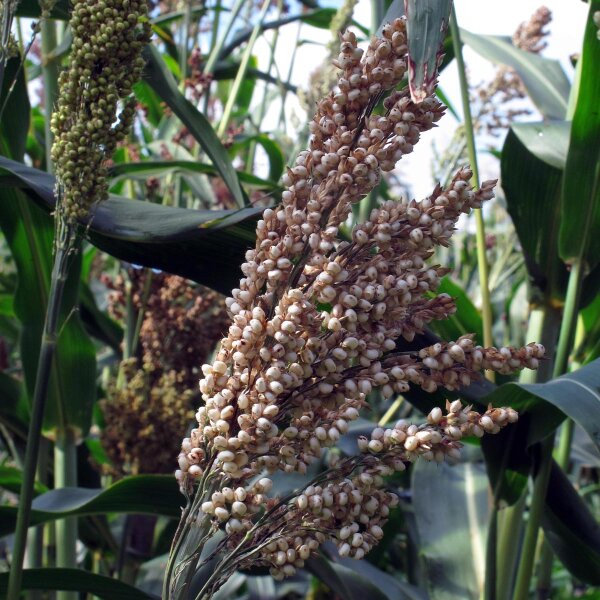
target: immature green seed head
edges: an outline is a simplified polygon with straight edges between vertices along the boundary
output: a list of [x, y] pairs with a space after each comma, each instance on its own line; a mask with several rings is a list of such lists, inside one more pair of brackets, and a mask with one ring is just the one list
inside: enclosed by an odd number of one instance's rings
[[59, 77], [60, 90], [56, 110], [52, 116], [51, 125], [55, 139], [52, 150], [52, 159], [55, 165], [61, 208], [69, 220], [85, 217], [93, 204], [107, 198], [106, 160], [110, 158], [118, 142], [125, 138], [135, 115], [135, 100], [131, 95], [133, 84], [140, 78], [144, 63], [140, 53], [150, 37], [150, 26], [148, 20], [148, 4], [146, 0], [75, 0], [70, 23], [73, 37], [70, 65]]

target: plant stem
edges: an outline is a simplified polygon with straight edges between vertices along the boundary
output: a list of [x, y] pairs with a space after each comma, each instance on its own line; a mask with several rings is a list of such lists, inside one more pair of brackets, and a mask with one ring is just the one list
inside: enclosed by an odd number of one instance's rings
[[40, 349], [28, 434], [23, 476], [19, 501], [13, 553], [7, 595], [7, 600], [18, 600], [20, 593], [24, 558], [33, 497], [34, 485], [43, 421], [44, 412], [49, 384], [53, 359], [57, 344], [60, 309], [71, 255], [76, 246], [77, 240], [76, 224], [63, 224], [57, 227], [58, 236], [56, 253], [51, 278], [49, 297]]
[[[287, 75], [286, 82], [289, 86], [292, 77], [298, 46], [302, 24], [299, 20], [296, 30], [296, 37], [293, 48]], [[282, 93], [281, 106], [279, 118], [279, 128], [285, 132], [287, 130], [286, 126], [285, 111], [288, 87], [284, 86], [281, 93]]]
[[[259, 134], [266, 112], [269, 89], [269, 84], [265, 80], [263, 95], [259, 110], [258, 118], [256, 124]], [[268, 68], [266, 72], [270, 74], [275, 64], [275, 58], [277, 46], [279, 38], [279, 29], [275, 29], [273, 33], [272, 41], [269, 47], [270, 51]], [[250, 145], [246, 162], [246, 170], [249, 172], [253, 172], [257, 144], [254, 140]], [[278, 0], [277, 5], [279, 18], [282, 16], [283, 4], [282, 0]]]
[[[226, 40], [239, 14], [245, 3], [245, 0], [237, 0], [231, 10], [230, 17], [222, 36], [218, 39], [219, 19], [218, 15], [220, 11], [216, 11], [215, 19], [213, 22], [213, 26], [211, 48], [210, 54], [203, 68], [203, 72], [207, 74], [212, 74], [216, 63], [222, 50]], [[216, 4], [220, 7], [220, 1]]]
[[[523, 550], [518, 572], [514, 596], [514, 600], [526, 600], [528, 596], [542, 512], [546, 497], [548, 481], [552, 464], [552, 454], [555, 436], [553, 433], [541, 442], [541, 455], [539, 468], [534, 480], [534, 486], [529, 519], [527, 525]], [[573, 343], [576, 327], [583, 272], [583, 265], [581, 260], [576, 260], [572, 266], [569, 278], [564, 311], [562, 320], [553, 372], [553, 377], [557, 377], [567, 371], [568, 359]]]
[[262, 6], [261, 11], [258, 17], [249, 40], [242, 56], [242, 59], [225, 106], [217, 131], [217, 137], [222, 138], [227, 130], [233, 109], [243, 82], [245, 78], [249, 63], [255, 43], [260, 33], [265, 15], [270, 6], [270, 0], [264, 0]]
[[523, 527], [523, 515], [528, 491], [524, 490], [521, 497], [517, 503], [502, 510], [500, 514], [500, 518], [497, 551], [496, 599], [501, 600], [509, 600], [515, 575], [519, 553], [519, 548]]
[[[55, 489], [67, 487], [76, 487], [77, 480], [76, 433], [69, 426], [58, 431], [54, 449], [54, 465]], [[77, 517], [72, 517], [56, 521], [56, 544], [57, 548], [56, 565], [60, 568], [77, 568], [77, 557], [76, 553], [77, 539]], [[78, 600], [78, 592], [68, 591], [57, 591], [57, 600]]]
[[[469, 159], [475, 183], [475, 188], [478, 189], [480, 183], [477, 159], [474, 130], [469, 98], [469, 91], [462, 51], [462, 45], [454, 6], [453, 5], [450, 20], [450, 27], [454, 51], [457, 64], [461, 93], [461, 97], [464, 119], [465, 134]], [[489, 287], [489, 271], [486, 254], [485, 231], [485, 226], [481, 209], [474, 209], [476, 224], [477, 256], [478, 268], [482, 300], [482, 312], [484, 345], [488, 347], [493, 345], [492, 326], [492, 311]], [[494, 373], [488, 370], [485, 375], [490, 381], [494, 381]]]
[[42, 56], [41, 60], [44, 88], [45, 122], [45, 131], [46, 168], [48, 172], [53, 172], [51, 156], [51, 150], [53, 142], [53, 136], [50, 125], [53, 108], [57, 98], [58, 94], [59, 63], [57, 59], [50, 54], [55, 51], [57, 44], [57, 36], [56, 23], [48, 19], [43, 19], [41, 23], [41, 38]]

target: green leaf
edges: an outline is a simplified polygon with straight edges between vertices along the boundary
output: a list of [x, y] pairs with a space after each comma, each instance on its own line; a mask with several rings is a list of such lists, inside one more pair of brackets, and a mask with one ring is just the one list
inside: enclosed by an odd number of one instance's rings
[[561, 120], [565, 118], [570, 90], [570, 84], [560, 64], [557, 60], [548, 59], [536, 54], [527, 52], [516, 47], [506, 38], [488, 35], [477, 35], [461, 28], [461, 39], [474, 50], [485, 58], [496, 64], [502, 64], [515, 70], [521, 79], [532, 101], [545, 118]]
[[442, 50], [453, 0], [408, 0], [405, 2], [407, 19], [408, 54], [409, 84], [412, 99], [416, 102], [421, 102], [429, 95], [434, 92], [438, 73], [438, 65], [441, 59]]
[[542, 522], [545, 534], [553, 550], [561, 561], [575, 578], [590, 585], [600, 586], [600, 526], [581, 497], [573, 487], [561, 468], [555, 462], [552, 467], [548, 488], [545, 511], [543, 515]]
[[277, 143], [265, 134], [259, 134], [250, 136], [236, 136], [230, 151], [235, 152], [242, 148], [247, 148], [251, 143], [255, 143], [261, 146], [267, 155], [269, 162], [269, 180], [276, 182], [280, 179], [285, 168], [285, 159], [280, 147]]
[[123, 329], [104, 312], [99, 309], [89, 286], [82, 281], [80, 284], [79, 297], [79, 309], [82, 322], [88, 334], [92, 336], [111, 347], [117, 355], [120, 355], [121, 349], [121, 343], [123, 339]]
[[[4, 465], [0, 465], [0, 487], [4, 489], [18, 494], [21, 490], [22, 478], [22, 471], [14, 467]], [[47, 487], [39, 482], [35, 481], [34, 493], [38, 495], [48, 491]]]
[[512, 131], [526, 148], [532, 154], [549, 165], [559, 170], [563, 170], [565, 166], [567, 157], [569, 142], [569, 136], [571, 127], [571, 123], [567, 121], [552, 121], [550, 122], [538, 122], [514, 123], [510, 126]]
[[335, 596], [341, 598], [341, 600], [363, 600], [366, 596], [371, 600], [391, 600], [387, 595], [382, 592], [376, 584], [369, 580], [360, 576], [349, 568], [328, 560], [322, 556], [315, 558], [310, 558], [305, 564], [305, 568], [327, 586]]
[[[549, 302], [556, 300], [563, 301], [569, 274], [558, 255], [557, 243], [560, 224], [560, 195], [562, 172], [557, 166], [560, 161], [559, 152], [555, 149], [564, 138], [565, 130], [564, 126], [557, 127], [526, 123], [510, 129], [503, 146], [501, 160], [501, 179], [508, 210], [518, 235], [529, 274], [535, 289]], [[541, 140], [547, 140], [553, 144], [544, 144]]]
[[397, 578], [383, 571], [367, 560], [358, 560], [336, 556], [330, 556], [329, 558], [334, 565], [338, 565], [347, 568], [357, 575], [370, 582], [375, 582], [379, 591], [384, 593], [389, 600], [428, 600], [427, 595], [423, 591], [416, 587], [398, 580]]
[[6, 373], [0, 371], [0, 422], [11, 431], [22, 439], [26, 439], [27, 435], [27, 425], [29, 417], [28, 410], [28, 405], [23, 384], [19, 381]]
[[[154, 176], [158, 177], [174, 173], [197, 173], [211, 175], [219, 175], [214, 166], [206, 164], [183, 160], [156, 161], [150, 160], [137, 163], [122, 163], [114, 165], [109, 169], [109, 175], [113, 180], [113, 184], [124, 179], [131, 178], [139, 178], [143, 179]], [[282, 189], [276, 182], [276, 179], [266, 180], [242, 171], [236, 171], [236, 174], [241, 182], [264, 189], [273, 190], [273, 191]], [[277, 144], [268, 140], [275, 146]]]
[[488, 398], [495, 406], [512, 406], [518, 410], [530, 412], [541, 405], [545, 414], [544, 422], [534, 423], [527, 444], [531, 445], [546, 437], [563, 418], [569, 417], [582, 427], [596, 446], [600, 449], [600, 358], [575, 371], [542, 384], [533, 384], [507, 383], [497, 388]]
[[[136, 588], [113, 578], [88, 572], [80, 569], [52, 568], [27, 569], [23, 570], [22, 590], [39, 590], [48, 591], [53, 590], [74, 591], [93, 595], [105, 600], [157, 600], [156, 596], [150, 595]], [[0, 593], [6, 594], [8, 585], [8, 573], [1, 573], [0, 578]]]
[[563, 181], [559, 247], [560, 255], [565, 262], [570, 263], [575, 260], [582, 261], [588, 269], [593, 270], [600, 262], [600, 80], [598, 76], [598, 66], [600, 62], [600, 42], [598, 38], [598, 28], [594, 21], [594, 14], [600, 10], [600, 0], [590, 0], [586, 26], [578, 80], [579, 85], [571, 129], [569, 148]]
[[210, 123], [179, 90], [175, 81], [158, 51], [154, 46], [147, 46], [144, 51], [146, 66], [144, 73], [144, 79], [150, 86], [175, 113], [211, 160], [239, 206], [246, 206], [246, 197], [241, 187], [235, 170], [230, 162], [228, 154], [213, 129]]
[[432, 600], [478, 600], [483, 587], [484, 577], [486, 533], [488, 514], [488, 484], [484, 463], [466, 462], [453, 466], [420, 461], [414, 465], [411, 485], [420, 552], [424, 562], [429, 595]]
[[483, 339], [481, 315], [464, 290], [458, 284], [448, 277], [444, 277], [441, 281], [438, 289], [438, 293], [445, 293], [454, 298], [457, 308], [456, 313], [447, 319], [430, 322], [430, 328], [446, 340], [454, 340], [463, 335], [469, 333], [474, 333], [479, 341]]
[[[254, 245], [256, 220], [262, 212], [263, 208], [247, 208], [239, 210], [215, 211], [190, 210], [115, 197], [111, 198], [93, 208], [86, 232], [91, 242], [99, 248], [116, 257], [131, 263], [162, 270], [188, 278], [227, 294], [239, 282], [241, 262], [247, 249]], [[3, 186], [16, 186], [24, 188], [49, 212], [53, 209], [53, 179], [50, 175], [0, 156], [0, 192]]]
[[[126, 514], [152, 514], [180, 518], [181, 508], [185, 501], [179, 490], [175, 477], [166, 475], [140, 475], [125, 478], [105, 489], [71, 488], [63, 488], [49, 491], [37, 497], [32, 504], [31, 525], [53, 521], [70, 516], [83, 516], [113, 513]], [[16, 520], [17, 508], [13, 506], [1, 506], [0, 511], [0, 536], [6, 535], [14, 531]]]

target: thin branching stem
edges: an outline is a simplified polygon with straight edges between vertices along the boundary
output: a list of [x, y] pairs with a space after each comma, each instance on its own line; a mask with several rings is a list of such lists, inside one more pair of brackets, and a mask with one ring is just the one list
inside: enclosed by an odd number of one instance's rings
[[[477, 190], [480, 184], [473, 121], [470, 106], [468, 85], [465, 66], [462, 53], [462, 45], [454, 6], [453, 5], [450, 20], [450, 26], [455, 56], [457, 64], [461, 93], [461, 97], [464, 119], [465, 134], [469, 159], [473, 175], [474, 185]], [[493, 346], [492, 325], [492, 310], [489, 286], [489, 268], [486, 255], [485, 234], [485, 226], [483, 218], [482, 209], [474, 209], [476, 224], [477, 258], [482, 302], [483, 336], [484, 346], [488, 347]], [[485, 376], [494, 382], [494, 374], [488, 371]]]

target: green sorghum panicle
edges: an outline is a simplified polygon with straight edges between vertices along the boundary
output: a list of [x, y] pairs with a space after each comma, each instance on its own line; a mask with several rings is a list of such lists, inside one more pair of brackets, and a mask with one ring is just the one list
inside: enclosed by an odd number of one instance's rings
[[144, 0], [75, 0], [70, 23], [73, 37], [70, 65], [61, 75], [59, 81], [60, 90], [58, 102], [51, 123], [55, 139], [52, 150], [61, 207], [68, 220], [86, 217], [92, 204], [107, 199], [106, 160], [110, 158], [118, 142], [126, 136], [135, 115], [135, 99], [131, 95], [132, 87], [141, 75], [144, 63], [140, 53], [150, 37], [150, 27], [148, 19], [148, 3]]

